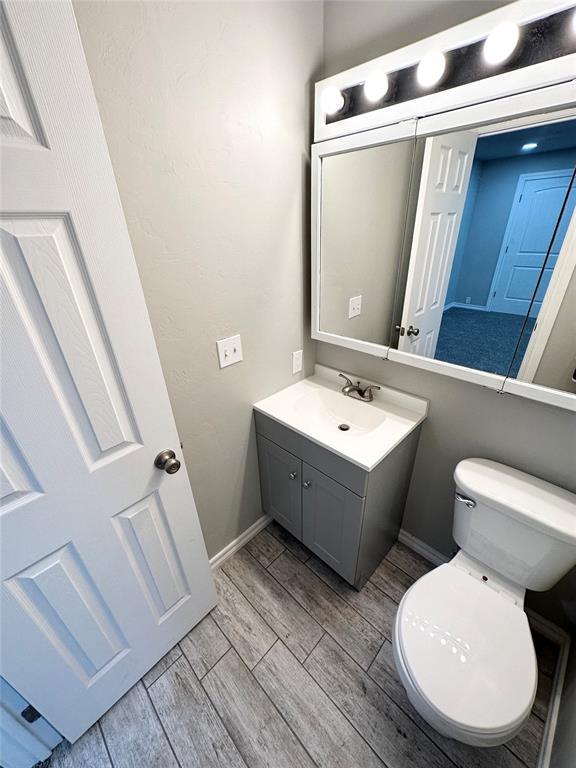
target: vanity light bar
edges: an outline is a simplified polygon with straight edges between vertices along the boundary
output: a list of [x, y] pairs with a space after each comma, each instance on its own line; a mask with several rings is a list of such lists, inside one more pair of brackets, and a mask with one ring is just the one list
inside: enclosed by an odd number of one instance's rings
[[[443, 91], [497, 75], [571, 54], [576, 52], [576, 9], [570, 8], [521, 25], [508, 21], [499, 23], [487, 37], [477, 42], [446, 51], [432, 50], [425, 54], [419, 63], [393, 72], [376, 71], [367, 77], [365, 82], [340, 90], [331, 85], [322, 93], [321, 106], [328, 124], [417, 98], [427, 94]], [[325, 109], [325, 100], [331, 111]]]

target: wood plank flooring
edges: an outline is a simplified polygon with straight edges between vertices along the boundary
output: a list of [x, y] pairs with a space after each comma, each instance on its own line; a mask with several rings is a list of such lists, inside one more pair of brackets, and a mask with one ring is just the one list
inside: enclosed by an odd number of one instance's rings
[[539, 663], [539, 687], [531, 717], [521, 733], [505, 746], [479, 750], [446, 738], [432, 729], [413, 709], [397, 675], [392, 656], [391, 634], [397, 605], [406, 589], [434, 566], [400, 543], [395, 544], [365, 587], [358, 593], [277, 524], [272, 523], [214, 573], [219, 605], [166, 655], [113, 708], [74, 745], [61, 744], [50, 759], [53, 768], [536, 768], [558, 655], [558, 648], [543, 636], [534, 635]]

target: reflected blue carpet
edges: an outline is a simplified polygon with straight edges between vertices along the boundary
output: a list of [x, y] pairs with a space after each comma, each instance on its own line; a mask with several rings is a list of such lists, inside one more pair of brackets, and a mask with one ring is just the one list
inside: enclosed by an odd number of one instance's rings
[[[502, 375], [507, 375], [522, 328], [525, 316], [458, 308], [450, 308], [444, 312], [435, 355], [436, 359]], [[535, 323], [535, 318], [530, 318], [523, 334], [519, 352], [514, 359], [510, 373], [514, 378], [517, 374]]]

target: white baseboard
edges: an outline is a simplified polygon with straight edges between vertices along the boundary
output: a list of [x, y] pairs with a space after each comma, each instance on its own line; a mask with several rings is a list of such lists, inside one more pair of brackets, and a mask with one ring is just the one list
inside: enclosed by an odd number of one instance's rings
[[398, 540], [405, 545], [416, 552], [429, 561], [438, 566], [448, 562], [451, 558], [441, 553], [428, 545], [404, 529], [400, 529], [398, 536]]
[[267, 526], [271, 519], [270, 515], [265, 515], [260, 518], [239, 536], [228, 544], [223, 549], [209, 560], [212, 569], [219, 567], [222, 563], [245, 545], [249, 541], [257, 535], [261, 530]]
[[467, 304], [460, 302], [450, 302], [444, 306], [443, 311], [453, 308], [458, 308], [471, 309], [479, 311], [483, 311], [490, 312], [488, 306], [484, 305]]
[[[550, 768], [550, 764], [554, 738], [558, 719], [563, 687], [570, 649], [570, 635], [564, 630], [548, 620], [529, 609], [525, 609], [531, 625], [541, 634], [559, 646], [559, 654], [547, 716], [537, 768]], [[449, 561], [450, 559], [410, 533], [401, 528], [398, 537], [399, 541], [425, 558], [436, 565], [441, 565]]]

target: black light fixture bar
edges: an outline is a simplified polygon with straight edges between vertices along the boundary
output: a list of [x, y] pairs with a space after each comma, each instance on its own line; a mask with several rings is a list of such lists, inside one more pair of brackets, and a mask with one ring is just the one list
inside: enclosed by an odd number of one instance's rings
[[431, 94], [444, 91], [494, 76], [576, 53], [576, 34], [574, 28], [574, 17], [576, 9], [573, 7], [519, 26], [520, 38], [514, 54], [504, 64], [490, 65], [485, 62], [483, 56], [484, 39], [472, 44], [444, 52], [446, 60], [446, 71], [438, 84], [428, 88], [421, 87], [416, 79], [417, 64], [394, 72], [388, 72], [389, 86], [385, 97], [375, 102], [369, 102], [364, 95], [364, 82], [340, 91], [345, 99], [342, 109], [335, 114], [325, 116], [326, 124], [335, 123], [356, 116]]

